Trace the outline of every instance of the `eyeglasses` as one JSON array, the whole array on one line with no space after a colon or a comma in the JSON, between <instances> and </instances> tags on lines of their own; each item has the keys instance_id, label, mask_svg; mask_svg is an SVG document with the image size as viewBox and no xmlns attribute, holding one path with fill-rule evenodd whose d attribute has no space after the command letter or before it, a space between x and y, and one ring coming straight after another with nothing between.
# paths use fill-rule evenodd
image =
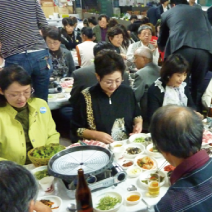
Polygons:
<instances>
[{"instance_id":1,"label":"eyeglasses","mask_svg":"<svg viewBox=\"0 0 212 212\"><path fill-rule=\"evenodd\" d=\"M34 89L32 88L28 91L26 91L15 94L8 94L10 93L6 94L6 93L4 94L10 98L17 99L21 97L22 95L26 98L28 98L34 93Z\"/></svg>"},{"instance_id":2,"label":"eyeglasses","mask_svg":"<svg viewBox=\"0 0 212 212\"><path fill-rule=\"evenodd\" d=\"M118 80L112 81L113 80L109 81L102 81L104 84L108 86L112 86L114 82L116 85L120 85L124 80Z\"/></svg>"},{"instance_id":3,"label":"eyeglasses","mask_svg":"<svg viewBox=\"0 0 212 212\"><path fill-rule=\"evenodd\" d=\"M59 41L55 41L53 42L47 41L47 45L55 45L53 46L58 45L61 43Z\"/></svg>"}]
</instances>

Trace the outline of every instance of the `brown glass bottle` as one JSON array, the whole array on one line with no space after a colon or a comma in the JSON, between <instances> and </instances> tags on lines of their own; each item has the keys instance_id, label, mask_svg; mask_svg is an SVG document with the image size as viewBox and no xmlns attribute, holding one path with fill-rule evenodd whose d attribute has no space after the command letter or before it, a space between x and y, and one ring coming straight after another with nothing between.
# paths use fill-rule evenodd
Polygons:
<instances>
[{"instance_id":1,"label":"brown glass bottle","mask_svg":"<svg viewBox=\"0 0 212 212\"><path fill-rule=\"evenodd\" d=\"M212 123L212 100L211 98L211 103L208 109L207 117L207 121L208 123Z\"/></svg>"},{"instance_id":2,"label":"brown glass bottle","mask_svg":"<svg viewBox=\"0 0 212 212\"><path fill-rule=\"evenodd\" d=\"M78 172L78 179L77 183L76 194L75 193L77 208L77 212L93 212L93 208L92 201L91 192L89 188L85 179L83 169L79 169Z\"/></svg>"}]
</instances>

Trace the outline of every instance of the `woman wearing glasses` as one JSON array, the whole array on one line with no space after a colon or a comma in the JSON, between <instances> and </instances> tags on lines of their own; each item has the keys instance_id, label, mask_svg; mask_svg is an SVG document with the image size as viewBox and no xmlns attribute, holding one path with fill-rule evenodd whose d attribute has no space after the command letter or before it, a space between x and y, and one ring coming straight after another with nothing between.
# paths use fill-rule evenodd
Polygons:
<instances>
[{"instance_id":1,"label":"woman wearing glasses","mask_svg":"<svg viewBox=\"0 0 212 212\"><path fill-rule=\"evenodd\" d=\"M111 143L116 140L122 140L127 139L130 133L140 133L142 130L142 120L140 110L138 107L134 94L131 88L121 84L125 67L122 57L112 50L102 50L97 55L94 62L98 84L82 91L78 99L78 101L74 106L72 125L73 135L76 137L70 139L75 142L79 139L85 138L100 141L106 143Z\"/></svg>"},{"instance_id":2,"label":"woman wearing glasses","mask_svg":"<svg viewBox=\"0 0 212 212\"><path fill-rule=\"evenodd\" d=\"M27 157L27 152L31 149L40 146L51 143L59 143L59 134L55 128L55 124L52 118L50 110L46 102L38 98L31 98L31 94L34 92L31 86L32 83L31 78L22 67L16 65L12 65L5 68L0 72L0 160L10 160L22 165L30 163Z\"/></svg>"}]
</instances>

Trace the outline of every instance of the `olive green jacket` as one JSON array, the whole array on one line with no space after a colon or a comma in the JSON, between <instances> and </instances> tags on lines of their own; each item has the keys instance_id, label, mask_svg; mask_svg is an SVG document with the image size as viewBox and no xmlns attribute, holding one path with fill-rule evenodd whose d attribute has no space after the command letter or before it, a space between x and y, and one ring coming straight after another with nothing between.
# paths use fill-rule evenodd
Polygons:
<instances>
[{"instance_id":1,"label":"olive green jacket","mask_svg":"<svg viewBox=\"0 0 212 212\"><path fill-rule=\"evenodd\" d=\"M4 107L0 107L0 160L10 160L22 165L24 165L26 160L26 143L23 128L20 122L15 119L17 112L14 108L8 104ZM43 99L33 98L28 100L29 114L29 137L33 147L37 147L42 146L46 144L53 143L59 143L59 133L55 130L56 127L49 108L47 103Z\"/></svg>"}]
</instances>

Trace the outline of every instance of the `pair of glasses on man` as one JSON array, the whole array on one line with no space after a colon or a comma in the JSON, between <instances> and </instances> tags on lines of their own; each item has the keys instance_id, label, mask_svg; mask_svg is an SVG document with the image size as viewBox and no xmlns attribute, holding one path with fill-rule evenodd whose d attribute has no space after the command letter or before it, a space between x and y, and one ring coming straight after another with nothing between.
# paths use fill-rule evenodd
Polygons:
<instances>
[{"instance_id":1,"label":"pair of glasses on man","mask_svg":"<svg viewBox=\"0 0 212 212\"><path fill-rule=\"evenodd\" d=\"M18 93L12 93L4 94L11 98L16 99L20 98L22 95L26 98L32 97L30 96L34 93L34 89L32 87L30 90Z\"/></svg>"}]
</instances>

